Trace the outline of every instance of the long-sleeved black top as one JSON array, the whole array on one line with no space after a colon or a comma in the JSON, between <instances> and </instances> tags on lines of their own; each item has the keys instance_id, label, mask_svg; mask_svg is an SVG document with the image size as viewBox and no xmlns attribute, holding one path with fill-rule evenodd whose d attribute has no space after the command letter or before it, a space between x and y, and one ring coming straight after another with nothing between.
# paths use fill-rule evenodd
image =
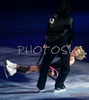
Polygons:
<instances>
[{"instance_id":1,"label":"long-sleeved black top","mask_svg":"<svg viewBox=\"0 0 89 100\"><path fill-rule=\"evenodd\" d=\"M61 42L64 42L68 44L68 45L71 44L73 35L73 19L72 18L68 16L64 17L59 17L56 15L52 15L54 16L51 16L49 20L48 27L46 34L47 37L49 41L55 41L57 39L61 39Z\"/></svg>"}]
</instances>

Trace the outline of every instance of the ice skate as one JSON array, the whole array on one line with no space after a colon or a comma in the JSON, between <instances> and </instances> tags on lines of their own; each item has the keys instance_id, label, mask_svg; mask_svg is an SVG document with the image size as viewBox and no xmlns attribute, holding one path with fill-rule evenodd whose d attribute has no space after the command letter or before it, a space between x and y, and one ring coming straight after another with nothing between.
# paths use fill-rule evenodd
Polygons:
<instances>
[{"instance_id":1,"label":"ice skate","mask_svg":"<svg viewBox=\"0 0 89 100\"><path fill-rule=\"evenodd\" d=\"M46 93L48 91L44 90L40 90L39 93Z\"/></svg>"},{"instance_id":2,"label":"ice skate","mask_svg":"<svg viewBox=\"0 0 89 100\"><path fill-rule=\"evenodd\" d=\"M7 59L5 64L9 66L7 67L14 68L12 69L16 68L17 64L15 63L13 63L8 60Z\"/></svg>"},{"instance_id":3,"label":"ice skate","mask_svg":"<svg viewBox=\"0 0 89 100\"><path fill-rule=\"evenodd\" d=\"M54 90L54 93L58 93L66 91L66 87L65 89L63 89L58 88Z\"/></svg>"},{"instance_id":4,"label":"ice skate","mask_svg":"<svg viewBox=\"0 0 89 100\"><path fill-rule=\"evenodd\" d=\"M6 64L6 69L11 77L12 76L17 72L17 69L13 69L11 68L7 65Z\"/></svg>"},{"instance_id":5,"label":"ice skate","mask_svg":"<svg viewBox=\"0 0 89 100\"><path fill-rule=\"evenodd\" d=\"M8 79L9 75L5 66L3 66L4 72L7 79Z\"/></svg>"}]
</instances>

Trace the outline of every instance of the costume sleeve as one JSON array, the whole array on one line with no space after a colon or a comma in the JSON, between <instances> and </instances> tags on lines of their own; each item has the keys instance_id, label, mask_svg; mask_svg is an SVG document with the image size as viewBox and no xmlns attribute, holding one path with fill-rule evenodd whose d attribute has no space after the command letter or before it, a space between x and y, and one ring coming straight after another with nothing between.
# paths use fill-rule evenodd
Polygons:
<instances>
[{"instance_id":1,"label":"costume sleeve","mask_svg":"<svg viewBox=\"0 0 89 100\"><path fill-rule=\"evenodd\" d=\"M72 42L73 34L73 19L71 17L70 21L69 30L69 37L67 41L67 43L69 46Z\"/></svg>"},{"instance_id":2,"label":"costume sleeve","mask_svg":"<svg viewBox=\"0 0 89 100\"><path fill-rule=\"evenodd\" d=\"M55 16L51 15L49 19L48 24L46 35L47 36L48 36L49 30L49 26L51 18L52 18Z\"/></svg>"},{"instance_id":3,"label":"costume sleeve","mask_svg":"<svg viewBox=\"0 0 89 100\"><path fill-rule=\"evenodd\" d=\"M49 30L49 24L48 22L47 33L46 31L46 36L48 36Z\"/></svg>"}]
</instances>

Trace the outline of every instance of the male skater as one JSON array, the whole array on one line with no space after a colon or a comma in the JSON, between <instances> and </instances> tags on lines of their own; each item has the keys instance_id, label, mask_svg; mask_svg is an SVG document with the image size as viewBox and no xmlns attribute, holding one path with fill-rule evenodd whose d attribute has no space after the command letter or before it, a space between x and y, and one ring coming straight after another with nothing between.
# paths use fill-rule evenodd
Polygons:
<instances>
[{"instance_id":1,"label":"male skater","mask_svg":"<svg viewBox=\"0 0 89 100\"><path fill-rule=\"evenodd\" d=\"M46 54L45 54L41 65L40 74L38 81L37 86L40 91L40 92L45 91L42 89L44 89L47 77L47 75L50 63L51 63L57 53L59 57L60 57L62 62L62 66L59 74L57 80L56 78L55 88L54 92L59 92L65 90L65 87L64 82L70 70L69 59L70 61L70 56L68 46L72 45L71 44L73 33L73 22L72 18L67 14L69 14L71 10L68 2L64 1L60 3L56 15L51 16L49 20L48 29L46 34L47 44Z\"/></svg>"}]
</instances>

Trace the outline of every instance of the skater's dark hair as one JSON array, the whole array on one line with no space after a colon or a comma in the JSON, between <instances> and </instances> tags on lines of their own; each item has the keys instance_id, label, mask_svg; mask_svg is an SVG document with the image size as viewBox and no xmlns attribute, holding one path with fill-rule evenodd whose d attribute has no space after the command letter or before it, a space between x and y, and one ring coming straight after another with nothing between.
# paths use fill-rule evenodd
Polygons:
<instances>
[{"instance_id":1,"label":"skater's dark hair","mask_svg":"<svg viewBox=\"0 0 89 100\"><path fill-rule=\"evenodd\" d=\"M59 16L66 16L71 12L71 8L68 2L67 1L64 1L60 2L58 7L57 14Z\"/></svg>"}]
</instances>

